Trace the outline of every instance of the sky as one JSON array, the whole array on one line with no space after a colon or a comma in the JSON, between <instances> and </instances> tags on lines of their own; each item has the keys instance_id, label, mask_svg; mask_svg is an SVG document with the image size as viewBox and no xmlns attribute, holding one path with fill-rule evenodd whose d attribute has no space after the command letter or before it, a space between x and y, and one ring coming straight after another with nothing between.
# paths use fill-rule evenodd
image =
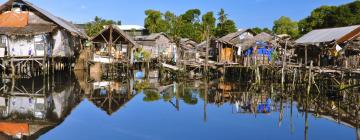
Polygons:
<instances>
[{"instance_id":1,"label":"sky","mask_svg":"<svg viewBox=\"0 0 360 140\"><path fill-rule=\"evenodd\" d=\"M84 23L93 20L95 16L98 16L107 19L118 20L122 21L122 24L143 25L145 16L144 11L148 9L160 10L162 12L171 11L178 15L184 13L186 10L195 8L200 9L204 13L211 11L218 12L222 7L228 15L228 18L234 20L238 28L265 27L271 28L274 20L275 20L282 16L287 16L294 20L299 20L308 16L312 10L323 5L340 5L348 3L354 0L27 0L34 4L50 12L55 15L76 23ZM6 0L0 0L0 4L6 2Z\"/></svg>"}]
</instances>

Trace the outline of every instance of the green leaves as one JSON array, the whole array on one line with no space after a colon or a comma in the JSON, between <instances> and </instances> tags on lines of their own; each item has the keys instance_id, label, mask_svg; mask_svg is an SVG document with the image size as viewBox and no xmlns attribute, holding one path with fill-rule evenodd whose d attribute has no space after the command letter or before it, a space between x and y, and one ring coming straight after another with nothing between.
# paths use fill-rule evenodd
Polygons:
<instances>
[{"instance_id":1,"label":"green leaves","mask_svg":"<svg viewBox=\"0 0 360 140\"><path fill-rule=\"evenodd\" d=\"M360 24L360 1L355 1L348 4L337 6L322 6L313 10L309 16L299 21L298 25L300 34L305 34L309 32L314 29L316 29L338 27L348 26Z\"/></svg>"},{"instance_id":2,"label":"green leaves","mask_svg":"<svg viewBox=\"0 0 360 140\"><path fill-rule=\"evenodd\" d=\"M229 16L225 13L224 9L220 9L220 12L218 14L219 18L218 16L218 23L216 28L215 35L217 37L222 37L230 33L238 31L237 30L237 29L234 21L228 19L227 16Z\"/></svg>"},{"instance_id":3,"label":"green leaves","mask_svg":"<svg viewBox=\"0 0 360 140\"><path fill-rule=\"evenodd\" d=\"M298 24L297 22L293 21L288 17L283 16L276 20L274 21L273 32L277 34L287 34L295 38L296 37L299 35Z\"/></svg>"},{"instance_id":4,"label":"green leaves","mask_svg":"<svg viewBox=\"0 0 360 140\"><path fill-rule=\"evenodd\" d=\"M148 32L154 33L165 32L166 28L166 24L164 20L162 18L162 13L160 11L152 10L147 10L146 9L145 14L147 17L145 18L145 22L144 26L150 31Z\"/></svg>"},{"instance_id":5,"label":"green leaves","mask_svg":"<svg viewBox=\"0 0 360 140\"><path fill-rule=\"evenodd\" d=\"M201 11L198 9L191 9L182 14L178 16L173 13L169 11L162 13L160 11L152 10L146 10L145 12L146 16L145 21L145 26L149 31L151 33L165 32L171 39L175 41L175 42L181 38L188 38L193 40L197 42L200 42L206 39L207 35L212 36L221 37L229 33L237 31L234 21L227 19L227 15L222 8L219 13L219 17L218 26L215 27L216 23L216 19L213 12L208 12L201 16ZM209 26L209 30L207 29Z\"/></svg>"},{"instance_id":6,"label":"green leaves","mask_svg":"<svg viewBox=\"0 0 360 140\"><path fill-rule=\"evenodd\" d=\"M100 31L104 29L104 26L112 24L116 24L116 22L112 20L108 20L100 18L101 17L96 16L94 19L94 21L90 22L85 25L85 30L88 36L92 37L93 36L97 35ZM118 22L120 22L119 20Z\"/></svg>"}]
</instances>

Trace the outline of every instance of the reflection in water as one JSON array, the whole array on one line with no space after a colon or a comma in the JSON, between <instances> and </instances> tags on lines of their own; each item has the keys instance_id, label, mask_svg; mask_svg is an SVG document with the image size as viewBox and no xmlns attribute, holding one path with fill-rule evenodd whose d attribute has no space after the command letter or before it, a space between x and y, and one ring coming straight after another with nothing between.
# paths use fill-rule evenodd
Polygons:
<instances>
[{"instance_id":1,"label":"reflection in water","mask_svg":"<svg viewBox=\"0 0 360 140\"><path fill-rule=\"evenodd\" d=\"M110 115L118 110L136 95L137 94L132 91L132 87L133 83L128 80L124 82L114 81L109 81L95 82L91 83L92 85L91 89L92 87L91 93L88 97L88 99L98 107L105 111L109 115Z\"/></svg>"},{"instance_id":2,"label":"reflection in water","mask_svg":"<svg viewBox=\"0 0 360 140\"><path fill-rule=\"evenodd\" d=\"M93 104L98 108L86 108L92 110L96 109L106 113L107 115L112 116L130 102L140 99L145 105L141 108L145 108L149 105L165 102L168 107L179 113L188 108L196 108L201 105L201 110L196 110L202 113L202 119L206 124L221 125L222 121L208 120L211 118L226 119L229 115L261 117L276 117L277 122L273 122L278 128L285 127L284 124L288 125L289 129L286 133L293 135L297 133L303 134L304 139L314 139L311 134L316 132L311 132L315 120L310 118L322 118L340 124L339 127L343 127L352 128L355 132L357 140L359 137L359 104L360 98L356 91L325 94L307 94L300 88L295 90L283 89L270 82L259 85L254 85L250 83L219 79L209 79L185 81L160 81L156 78L145 78L137 73L134 79L127 79L96 81L91 81L85 74L80 72L75 74L76 77L65 77L60 74L52 77L27 79L12 81L2 85L0 99L0 130L2 134L0 138L22 138L35 139L47 133L61 124L67 118L72 118L71 112L85 99ZM222 114L217 114L213 113L215 108L220 109ZM241 125L229 127L229 129L235 129ZM215 132L217 130L209 130L209 133ZM230 105L232 110L227 110ZM146 114L149 115L160 115L158 114ZM254 136L253 139L260 139ZM123 123L121 122L111 122L114 123ZM142 127L152 127L146 126L142 125ZM294 139L300 139L298 136ZM136 125L137 122L132 122Z\"/></svg>"},{"instance_id":3,"label":"reflection in water","mask_svg":"<svg viewBox=\"0 0 360 140\"><path fill-rule=\"evenodd\" d=\"M2 137L7 138L25 138L34 139L38 137L42 134L50 130L64 120L64 119L81 100L81 96L78 95L79 89L76 83L73 79L64 77L51 81L38 77L40 78L28 79L21 79L16 81L12 80L11 82L2 85L0 99L0 115L1 119L0 124L0 130L2 133Z\"/></svg>"}]
</instances>

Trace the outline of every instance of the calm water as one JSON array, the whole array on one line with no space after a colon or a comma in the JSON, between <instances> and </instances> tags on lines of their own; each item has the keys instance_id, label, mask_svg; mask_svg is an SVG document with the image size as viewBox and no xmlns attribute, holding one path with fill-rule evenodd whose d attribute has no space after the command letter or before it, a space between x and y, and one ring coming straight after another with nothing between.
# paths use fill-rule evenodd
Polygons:
<instances>
[{"instance_id":1,"label":"calm water","mask_svg":"<svg viewBox=\"0 0 360 140\"><path fill-rule=\"evenodd\" d=\"M13 83L10 81L3 86L0 100L1 118L0 124L1 138L6 139L16 138L54 140L77 139L83 140L96 139L142 139L146 140L177 139L181 140L186 139L266 139L309 139L313 140L324 139L348 139L353 140L358 139L360 132L356 129L359 118L357 114L359 101L357 95L316 95L304 96L300 93L289 93L285 96L278 92L276 87L271 90L272 84L265 84L258 86L254 86L245 82L239 82L220 79L212 79L207 82L203 80L181 81L160 81L156 79L128 79L112 81L89 81L80 72L75 75L63 74L54 77L19 80Z\"/></svg>"}]
</instances>

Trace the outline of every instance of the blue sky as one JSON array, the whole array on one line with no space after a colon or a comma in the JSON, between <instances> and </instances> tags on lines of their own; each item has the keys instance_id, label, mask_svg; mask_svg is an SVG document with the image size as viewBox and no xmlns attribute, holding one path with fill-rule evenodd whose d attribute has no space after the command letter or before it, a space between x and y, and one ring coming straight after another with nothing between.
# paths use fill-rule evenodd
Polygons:
<instances>
[{"instance_id":1,"label":"blue sky","mask_svg":"<svg viewBox=\"0 0 360 140\"><path fill-rule=\"evenodd\" d=\"M108 19L121 20L123 24L135 24L142 25L145 17L144 12L147 9L155 9L164 12L169 10L177 14L183 13L187 10L193 8L198 8L204 13L208 11L213 11L218 12L220 8L224 8L230 19L234 20L236 23L238 28L246 28L258 26L259 27L272 27L273 21L283 15L291 17L294 20L298 20L308 16L313 9L323 5L339 5L351 2L352 0L27 0L56 15L77 23L81 23L89 21L95 16L99 16ZM7 0L0 0L1 4Z\"/></svg>"}]
</instances>

